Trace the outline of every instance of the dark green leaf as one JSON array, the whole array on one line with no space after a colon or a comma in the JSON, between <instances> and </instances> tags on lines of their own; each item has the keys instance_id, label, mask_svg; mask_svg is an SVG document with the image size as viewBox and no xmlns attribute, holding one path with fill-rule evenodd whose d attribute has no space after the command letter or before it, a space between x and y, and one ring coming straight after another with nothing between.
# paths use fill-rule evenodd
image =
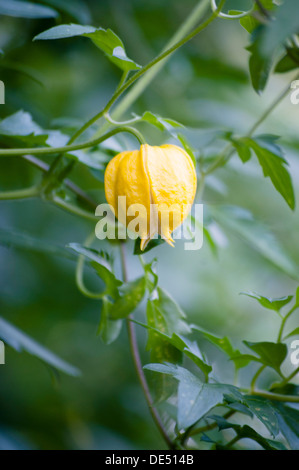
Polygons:
<instances>
[{"instance_id":1,"label":"dark green leaf","mask_svg":"<svg viewBox=\"0 0 299 470\"><path fill-rule=\"evenodd\" d=\"M292 450L299 450L299 410L290 407L284 404L277 402L272 402L272 407L275 409L279 425L279 429L286 439L290 446Z\"/></svg>"},{"instance_id":2,"label":"dark green leaf","mask_svg":"<svg viewBox=\"0 0 299 470\"><path fill-rule=\"evenodd\" d=\"M124 45L120 38L110 29L97 28L90 26L86 26L75 24L71 24L67 25L62 25L56 26L37 35L33 40L49 40L67 38L81 36L90 38L96 46L102 50L113 63L123 70L127 71L139 69L140 67L137 63L127 57L124 47Z\"/></svg>"},{"instance_id":3,"label":"dark green leaf","mask_svg":"<svg viewBox=\"0 0 299 470\"><path fill-rule=\"evenodd\" d=\"M260 360L263 364L272 368L280 374L280 367L287 355L287 346L282 343L262 342L252 343L254 342L243 341L246 346L253 351L259 356Z\"/></svg>"},{"instance_id":4,"label":"dark green leaf","mask_svg":"<svg viewBox=\"0 0 299 470\"><path fill-rule=\"evenodd\" d=\"M241 139L237 140L232 139L232 143L236 149L237 152L239 156L243 163L245 163L250 160L251 156L251 150L249 146Z\"/></svg>"},{"instance_id":5,"label":"dark green leaf","mask_svg":"<svg viewBox=\"0 0 299 470\"><path fill-rule=\"evenodd\" d=\"M272 435L275 438L279 432L278 421L274 410L271 405L271 403L267 400L260 398L246 396L244 399L244 403L248 406L250 411L263 423Z\"/></svg>"},{"instance_id":6,"label":"dark green leaf","mask_svg":"<svg viewBox=\"0 0 299 470\"><path fill-rule=\"evenodd\" d=\"M286 48L287 52L280 60L276 65L275 70L273 70L277 73L283 73L288 72L299 67L299 52L298 48L293 47L291 48Z\"/></svg>"},{"instance_id":7,"label":"dark green leaf","mask_svg":"<svg viewBox=\"0 0 299 470\"><path fill-rule=\"evenodd\" d=\"M75 376L79 376L81 373L77 368L73 366L61 359L50 351L42 346L27 335L11 324L2 318L0 316L0 339L9 345L14 349L19 352L25 351L32 355L37 357L46 363L55 368L69 375Z\"/></svg>"},{"instance_id":8,"label":"dark green leaf","mask_svg":"<svg viewBox=\"0 0 299 470\"><path fill-rule=\"evenodd\" d=\"M160 245L165 243L165 239L164 241L161 237L150 240L145 249L142 251L140 248L141 239L139 237L135 240L134 249L134 255L141 255L147 252Z\"/></svg>"},{"instance_id":9,"label":"dark green leaf","mask_svg":"<svg viewBox=\"0 0 299 470\"><path fill-rule=\"evenodd\" d=\"M265 139L265 136L261 136L254 139L245 138L245 141L254 151L263 170L264 176L270 178L274 186L283 197L291 209L295 209L295 199L293 187L290 175L286 167L287 162L282 157L281 149L275 144L273 139Z\"/></svg>"}]
</instances>

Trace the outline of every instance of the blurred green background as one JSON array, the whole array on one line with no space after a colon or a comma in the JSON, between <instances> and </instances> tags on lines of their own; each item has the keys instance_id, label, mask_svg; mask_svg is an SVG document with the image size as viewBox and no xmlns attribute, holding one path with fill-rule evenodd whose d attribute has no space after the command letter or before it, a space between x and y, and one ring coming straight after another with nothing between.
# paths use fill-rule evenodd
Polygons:
<instances>
[{"instance_id":1,"label":"blurred green background","mask_svg":"<svg viewBox=\"0 0 299 470\"><path fill-rule=\"evenodd\" d=\"M6 348L6 365L0 366L0 448L67 449L163 449L164 445L152 422L134 371L125 329L116 343L105 347L96 335L102 303L87 299L78 292L74 281L75 261L43 253L41 249L30 250L7 243L0 236L0 315L83 372L79 379L55 374L40 361L26 353L19 354L11 348ZM175 249L162 245L146 255L147 260L157 257L160 285L167 289L186 312L189 320L214 333L231 337L239 348L242 339L253 341L272 340L279 325L279 318L238 293L251 290L274 297L292 294L298 283L272 263L264 253L238 233L213 222L210 228L218 248L215 256L207 243L198 252L184 251L182 241L177 241ZM251 88L248 70L248 33L235 21L217 20L206 30L176 53L130 110L140 114L148 110L191 126L190 137L195 149L211 129L228 129L240 134L245 133L290 80L292 74L274 75L260 97ZM118 83L120 71L85 38L32 42L33 36L55 25L55 19L29 19L0 16L0 48L5 52L0 64L0 78L6 85L6 104L0 106L0 117L4 118L20 109L30 112L35 121L46 128L55 128L59 118L71 117L82 123L99 111L108 100ZM145 64L161 50L196 4L193 0L151 0L113 0L64 2L59 6L72 4L76 12L72 15L60 9L59 23L79 22L112 29L123 39L128 55L141 64ZM260 223L275 234L283 257L289 257L296 266L299 261L298 238L298 212L293 214L254 161L243 166L235 156L226 168L220 170L208 180L204 196L205 210L221 204L239 206L249 210ZM7 233L29 235L44 242L64 247L71 242L83 243L93 226L40 200L0 201L0 228ZM298 198L298 108L287 97L261 128L261 132L280 134ZM11 190L29 186L39 180L40 173L19 157L0 159L0 190ZM85 168L79 164L72 175L74 181L102 202L104 197L102 184ZM232 370L224 358L205 346L209 358L225 381L232 381ZM129 276L131 280L141 273L138 258L129 254ZM116 257L115 270L120 275L117 246L98 242L96 246L107 249ZM144 126L143 130L151 144L161 143L161 135ZM209 146L207 154L215 154L225 143L218 141ZM251 1L230 1L231 5L246 9ZM147 335L139 329L140 347L143 351ZM86 277L95 289L100 285L91 274ZM143 319L144 303L138 308L138 318ZM149 361L147 354L143 353L144 364ZM133 244L129 242L128 253L132 253ZM43 159L51 163L52 156Z\"/></svg>"}]
</instances>

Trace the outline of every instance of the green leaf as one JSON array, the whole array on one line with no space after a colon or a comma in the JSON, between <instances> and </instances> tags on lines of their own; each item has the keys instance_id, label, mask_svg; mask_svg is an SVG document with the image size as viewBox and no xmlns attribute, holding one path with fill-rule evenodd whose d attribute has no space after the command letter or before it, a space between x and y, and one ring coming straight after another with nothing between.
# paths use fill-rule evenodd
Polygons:
<instances>
[{"instance_id":1,"label":"green leaf","mask_svg":"<svg viewBox=\"0 0 299 470\"><path fill-rule=\"evenodd\" d=\"M0 316L0 338L18 352L25 351L32 355L37 357L54 368L72 376L78 376L82 373L77 368L64 361L47 349L42 346L20 330L2 318Z\"/></svg>"},{"instance_id":2,"label":"green leaf","mask_svg":"<svg viewBox=\"0 0 299 470\"><path fill-rule=\"evenodd\" d=\"M159 238L155 238L150 240L145 249L142 251L140 248L141 239L139 237L135 240L134 249L134 255L141 255L147 252L160 245L165 243L165 239L164 241L159 235Z\"/></svg>"},{"instance_id":3,"label":"green leaf","mask_svg":"<svg viewBox=\"0 0 299 470\"><path fill-rule=\"evenodd\" d=\"M14 0L0 0L0 14L15 17L36 19L43 18L55 18L59 14L53 9L46 6L34 3Z\"/></svg>"},{"instance_id":4,"label":"green leaf","mask_svg":"<svg viewBox=\"0 0 299 470\"><path fill-rule=\"evenodd\" d=\"M265 399L247 396L244 396L244 403L248 406L250 411L263 423L272 435L274 438L279 434L279 429L277 417L274 410L271 405L269 401Z\"/></svg>"},{"instance_id":5,"label":"green leaf","mask_svg":"<svg viewBox=\"0 0 299 470\"><path fill-rule=\"evenodd\" d=\"M299 335L299 327L297 327L286 336L285 335L284 339L287 339L293 336L295 336Z\"/></svg>"},{"instance_id":6,"label":"green leaf","mask_svg":"<svg viewBox=\"0 0 299 470\"><path fill-rule=\"evenodd\" d=\"M170 360L171 356L167 350L166 354L163 354L163 343L166 343L187 356L201 369L207 379L209 374L212 370L212 367L206 363L200 351L196 342L188 339L181 335L174 333L171 336L163 332L158 329L159 325L155 327L151 326L152 319L151 317L147 325L137 322L135 323L148 329L149 333L148 348L152 350L151 360L159 362L175 362ZM176 361L179 362L181 358L181 354L175 353ZM161 325L164 329L165 325ZM156 346L158 350L155 350Z\"/></svg>"},{"instance_id":7,"label":"green leaf","mask_svg":"<svg viewBox=\"0 0 299 470\"><path fill-rule=\"evenodd\" d=\"M259 356L260 362L267 366L273 368L280 375L280 368L287 355L287 347L284 343L261 342L253 343L255 342L242 341L246 346L253 351Z\"/></svg>"},{"instance_id":8,"label":"green leaf","mask_svg":"<svg viewBox=\"0 0 299 470\"><path fill-rule=\"evenodd\" d=\"M211 343L224 352L231 359L235 358L236 356L240 354L239 350L233 348L233 347L230 342L230 340L226 337L219 337L207 332L196 325L191 324L192 329L197 331L201 333L204 337L206 339ZM235 363L237 369L244 367L248 364L248 363L247 359L242 362L241 360Z\"/></svg>"},{"instance_id":9,"label":"green leaf","mask_svg":"<svg viewBox=\"0 0 299 470\"><path fill-rule=\"evenodd\" d=\"M271 310L278 312L293 299L293 295L286 296L279 298L269 298L253 292L241 292L241 294L255 299L264 307Z\"/></svg>"},{"instance_id":10,"label":"green leaf","mask_svg":"<svg viewBox=\"0 0 299 470\"><path fill-rule=\"evenodd\" d=\"M263 35L261 45L261 53L264 57L274 53L274 51L285 43L286 39L290 37L294 34L298 33L299 28L298 4L297 0L289 0L282 3L277 9L275 13L275 21L271 21L268 23Z\"/></svg>"},{"instance_id":11,"label":"green leaf","mask_svg":"<svg viewBox=\"0 0 299 470\"><path fill-rule=\"evenodd\" d=\"M298 48L292 47L290 48L286 48L287 52L279 61L276 65L274 72L279 73L283 73L288 72L299 67L299 52Z\"/></svg>"},{"instance_id":12,"label":"green leaf","mask_svg":"<svg viewBox=\"0 0 299 470\"><path fill-rule=\"evenodd\" d=\"M277 402L272 402L272 406L275 410L277 417L280 431L283 435L289 444L292 450L299 450L299 410L290 407L284 404Z\"/></svg>"},{"instance_id":13,"label":"green leaf","mask_svg":"<svg viewBox=\"0 0 299 470\"><path fill-rule=\"evenodd\" d=\"M240 23L243 28L250 33L251 33L261 24L256 13L259 12L259 7L257 3L255 2L253 10L250 14L240 19ZM260 0L260 4L267 10L271 11L272 9L276 7L276 6L273 1L274 0Z\"/></svg>"},{"instance_id":14,"label":"green leaf","mask_svg":"<svg viewBox=\"0 0 299 470\"><path fill-rule=\"evenodd\" d=\"M184 149L188 154L191 158L195 167L196 167L196 159L194 154L195 150L192 147L188 140L183 134L180 133L176 135L179 141L180 141L184 148Z\"/></svg>"},{"instance_id":15,"label":"green leaf","mask_svg":"<svg viewBox=\"0 0 299 470\"><path fill-rule=\"evenodd\" d=\"M175 128L180 128L184 127L183 125L176 121L168 118L164 118L149 111L146 111L140 118L141 121L143 121L147 122L152 125L153 125L162 131L172 131L174 127ZM136 115L136 117L140 117L138 116Z\"/></svg>"},{"instance_id":16,"label":"green leaf","mask_svg":"<svg viewBox=\"0 0 299 470\"><path fill-rule=\"evenodd\" d=\"M37 35L33 40L49 40L67 38L81 36L90 38L94 44L106 54L110 61L126 72L133 70L139 69L142 67L128 57L127 57L123 43L119 37L110 29L96 28L92 26L85 26L77 24L72 24L66 25L62 25L56 26Z\"/></svg>"},{"instance_id":17,"label":"green leaf","mask_svg":"<svg viewBox=\"0 0 299 470\"><path fill-rule=\"evenodd\" d=\"M165 326L163 332L167 333L168 335L172 335L172 333L183 334L187 334L191 332L189 325L185 322L186 315L172 297L162 288L158 287L157 290L157 297L153 300L149 300L155 316L163 320Z\"/></svg>"},{"instance_id":18,"label":"green leaf","mask_svg":"<svg viewBox=\"0 0 299 470\"><path fill-rule=\"evenodd\" d=\"M231 141L237 152L239 156L243 163L245 163L250 160L251 156L251 152L250 147L245 143L247 142L242 141L242 139L237 140L231 139Z\"/></svg>"},{"instance_id":19,"label":"green leaf","mask_svg":"<svg viewBox=\"0 0 299 470\"><path fill-rule=\"evenodd\" d=\"M249 64L253 87L258 92L262 91L266 84L273 62L277 50L285 45L287 39L298 32L299 28L299 22L298 15L293 13L297 11L298 4L297 0L288 0L277 8L275 14L275 20L271 21L268 21L266 25L259 25L254 32L254 42L247 48L251 53Z\"/></svg>"},{"instance_id":20,"label":"green leaf","mask_svg":"<svg viewBox=\"0 0 299 470\"><path fill-rule=\"evenodd\" d=\"M118 337L120 333L122 326L122 320L112 320L110 317L111 311L113 307L113 303L109 301L105 296L103 302L101 313L101 317L100 322L97 333L101 338L104 343L108 345L115 341Z\"/></svg>"},{"instance_id":21,"label":"green leaf","mask_svg":"<svg viewBox=\"0 0 299 470\"><path fill-rule=\"evenodd\" d=\"M137 308L138 305L141 301L145 294L146 286L146 281L144 275L134 281L123 284L120 290L123 294L118 298L110 309L110 318L115 320L126 317Z\"/></svg>"},{"instance_id":22,"label":"green leaf","mask_svg":"<svg viewBox=\"0 0 299 470\"><path fill-rule=\"evenodd\" d=\"M237 424L229 422L222 416L217 416L213 415L208 417L215 420L219 428L219 430L232 429L235 431L239 439L250 439L258 443L263 449L268 450L287 450L285 446L279 442L265 438L248 425L241 426Z\"/></svg>"},{"instance_id":23,"label":"green leaf","mask_svg":"<svg viewBox=\"0 0 299 470\"><path fill-rule=\"evenodd\" d=\"M201 419L213 408L218 404L223 403L224 399L224 395L229 395L241 401L243 397L236 387L224 384L209 384L203 383L194 375L186 369L172 364L149 364L144 367L145 369L161 373L170 375L179 381L178 394L178 407L177 422L179 429L187 429Z\"/></svg>"},{"instance_id":24,"label":"green leaf","mask_svg":"<svg viewBox=\"0 0 299 470\"><path fill-rule=\"evenodd\" d=\"M274 186L283 197L291 209L295 209L295 199L293 187L290 175L285 166L287 164L286 160L282 157L281 149L275 144L275 136L260 136L253 139L245 138L243 139L254 151L263 170L264 176L270 178Z\"/></svg>"},{"instance_id":25,"label":"green leaf","mask_svg":"<svg viewBox=\"0 0 299 470\"><path fill-rule=\"evenodd\" d=\"M119 299L119 287L122 286L122 282L116 278L112 271L112 268L106 257L104 253L101 253L96 250L88 248L76 243L72 243L67 246L72 250L88 259L91 263L91 265L96 271L99 277L104 281L106 288L102 293L103 297L108 295L114 299Z\"/></svg>"},{"instance_id":26,"label":"green leaf","mask_svg":"<svg viewBox=\"0 0 299 470\"><path fill-rule=\"evenodd\" d=\"M210 206L209 211L214 218L222 227L226 228L234 233L250 245L250 246L283 272L287 274L291 277L297 280L299 279L299 271L297 266L289 255L279 243L273 233L268 230L262 223L255 219L251 213L245 209L234 206L223 206L219 208L215 206Z\"/></svg>"},{"instance_id":27,"label":"green leaf","mask_svg":"<svg viewBox=\"0 0 299 470\"><path fill-rule=\"evenodd\" d=\"M255 91L259 93L264 90L269 77L273 62L273 56L271 55L267 57L262 56L260 50L260 45L263 31L265 27L263 26L259 26L260 29L257 34L255 40L247 49L250 53L249 64L249 68L252 85Z\"/></svg>"}]
</instances>

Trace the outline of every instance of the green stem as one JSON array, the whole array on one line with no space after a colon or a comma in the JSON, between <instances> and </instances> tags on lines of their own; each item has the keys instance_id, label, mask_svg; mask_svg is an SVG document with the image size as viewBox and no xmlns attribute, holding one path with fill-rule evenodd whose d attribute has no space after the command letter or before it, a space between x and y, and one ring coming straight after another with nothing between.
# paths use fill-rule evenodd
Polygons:
<instances>
[{"instance_id":1,"label":"green stem","mask_svg":"<svg viewBox=\"0 0 299 470\"><path fill-rule=\"evenodd\" d=\"M123 126L112 130L109 132L97 138L80 144L68 145L61 147L49 147L14 149L0 149L0 156L22 156L27 154L38 155L46 155L56 153L64 153L76 150L84 149L89 147L93 147L97 145L118 133L123 132L129 133L135 136L140 144L144 144L145 140L140 132L133 128L125 126Z\"/></svg>"},{"instance_id":2,"label":"green stem","mask_svg":"<svg viewBox=\"0 0 299 470\"><path fill-rule=\"evenodd\" d=\"M23 199L27 198L36 197L39 195L39 186L31 186L33 187L13 191L1 192L0 193L0 200L6 200Z\"/></svg>"},{"instance_id":3,"label":"green stem","mask_svg":"<svg viewBox=\"0 0 299 470\"><path fill-rule=\"evenodd\" d=\"M214 429L218 426L216 422L212 422L214 423L208 424L206 425L198 428L192 429L189 431L187 437L190 437L199 434L201 434ZM222 416L224 417L222 418L228 419L237 412L235 411L237 410L230 410Z\"/></svg>"},{"instance_id":4,"label":"green stem","mask_svg":"<svg viewBox=\"0 0 299 470\"><path fill-rule=\"evenodd\" d=\"M275 384L276 386L276 387L280 388L289 383L291 379L299 373L299 367L297 367L292 373L281 382L279 384Z\"/></svg>"},{"instance_id":5,"label":"green stem","mask_svg":"<svg viewBox=\"0 0 299 470\"><path fill-rule=\"evenodd\" d=\"M92 213L78 207L64 200L57 196L53 196L50 200L52 202L56 205L64 210L80 217L82 217L92 221L95 222L98 220Z\"/></svg>"},{"instance_id":6,"label":"green stem","mask_svg":"<svg viewBox=\"0 0 299 470\"><path fill-rule=\"evenodd\" d=\"M80 201L87 205L94 210L97 206L97 204L89 195L73 182L69 179L65 179L64 181L64 185L71 191L75 194ZM29 155L26 155L22 157L31 164L40 170L46 173L49 169L49 165L44 162L41 160L33 156Z\"/></svg>"},{"instance_id":7,"label":"green stem","mask_svg":"<svg viewBox=\"0 0 299 470\"><path fill-rule=\"evenodd\" d=\"M285 97L289 93L290 87L290 83L270 105L264 112L260 118L256 121L246 134L245 137L251 137L256 130L262 123ZM231 157L235 153L235 149L230 142L223 150L218 158L205 172L206 176L207 175L213 172L218 168L224 165ZM292 81L299 78L299 74L292 80Z\"/></svg>"},{"instance_id":8,"label":"green stem","mask_svg":"<svg viewBox=\"0 0 299 470\"><path fill-rule=\"evenodd\" d=\"M161 61L169 56L179 48L185 44L207 27L218 15L226 0L221 0L221 1L216 11L211 14L207 19L190 33L178 41L147 64L138 71L117 90L103 109L83 125L74 135L72 139L72 142L78 138L83 132L109 111L111 107L124 92L137 80ZM208 5L208 0L202 0L199 8L201 13L205 11ZM114 115L118 116L124 112L124 107L129 105L126 104L122 106L121 112L117 111ZM187 26L193 22L189 16ZM144 90L144 86L141 91L135 92L139 95L140 92ZM134 95L133 101L136 99ZM198 16L196 18L197 21ZM185 26L184 31L185 33Z\"/></svg>"},{"instance_id":9,"label":"green stem","mask_svg":"<svg viewBox=\"0 0 299 470\"><path fill-rule=\"evenodd\" d=\"M256 382L258 378L263 371L266 367L265 365L262 365L257 371L254 376L251 382L251 393L255 392L254 391Z\"/></svg>"},{"instance_id":10,"label":"green stem","mask_svg":"<svg viewBox=\"0 0 299 470\"><path fill-rule=\"evenodd\" d=\"M85 256L83 255L79 255L76 270L76 284L80 292L87 297L93 299L102 299L103 297L103 293L96 293L92 292L85 286L84 279L84 272ZM90 247L95 238L94 230L87 238L84 243L84 246L89 247Z\"/></svg>"},{"instance_id":11,"label":"green stem","mask_svg":"<svg viewBox=\"0 0 299 470\"><path fill-rule=\"evenodd\" d=\"M290 84L288 84L288 86L284 88L280 94L278 96L270 105L256 122L255 122L246 135L246 137L251 137L255 131L270 114L277 106L288 94L290 90ZM295 78L291 81L298 79L299 78L299 74L297 74Z\"/></svg>"},{"instance_id":12,"label":"green stem","mask_svg":"<svg viewBox=\"0 0 299 470\"><path fill-rule=\"evenodd\" d=\"M117 119L124 114L142 93L150 83L165 65L171 56L168 56L155 65L149 70L145 71L144 75L126 95L116 107L113 113L113 118ZM209 6L209 0L203 0L196 6L164 48L161 53L162 54L179 42L193 29L198 21L203 17Z\"/></svg>"},{"instance_id":13,"label":"green stem","mask_svg":"<svg viewBox=\"0 0 299 470\"><path fill-rule=\"evenodd\" d=\"M299 396L288 395L280 394L269 392L257 390L255 390L252 394L252 395L259 396L266 398L270 400L277 401L286 402L299 403Z\"/></svg>"},{"instance_id":14,"label":"green stem","mask_svg":"<svg viewBox=\"0 0 299 470\"><path fill-rule=\"evenodd\" d=\"M291 315L299 306L299 305L295 304L287 314L283 317L279 331L277 341L279 343L281 342L284 328L287 321Z\"/></svg>"},{"instance_id":15,"label":"green stem","mask_svg":"<svg viewBox=\"0 0 299 470\"><path fill-rule=\"evenodd\" d=\"M166 431L159 415L155 407L154 406L152 397L145 377L142 365L138 347L136 332L134 323L130 320L133 320L133 316L131 313L126 320L128 332L130 347L133 359L136 372L144 394L151 415L157 427L166 443L170 449L174 449L174 444L168 435ZM123 278L124 282L128 282L128 277L126 259L125 247L125 243L121 242L120 245L121 256L122 270Z\"/></svg>"}]
</instances>

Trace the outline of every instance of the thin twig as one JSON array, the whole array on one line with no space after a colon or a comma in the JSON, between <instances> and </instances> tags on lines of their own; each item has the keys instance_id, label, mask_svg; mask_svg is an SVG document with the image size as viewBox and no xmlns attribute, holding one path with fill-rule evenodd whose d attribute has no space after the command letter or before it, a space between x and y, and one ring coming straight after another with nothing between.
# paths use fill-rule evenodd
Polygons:
<instances>
[{"instance_id":1,"label":"thin twig","mask_svg":"<svg viewBox=\"0 0 299 470\"><path fill-rule=\"evenodd\" d=\"M139 352L136 334L135 325L131 320L133 319L132 313L127 319L127 325L130 347L134 363L138 378L140 383L147 403L152 417L155 423L166 443L170 449L174 449L175 445L170 438L155 407L154 406L152 397L145 377ZM124 282L128 282L128 277L126 260L125 247L124 242L121 242L120 245L121 256L122 270L123 278Z\"/></svg>"}]
</instances>

